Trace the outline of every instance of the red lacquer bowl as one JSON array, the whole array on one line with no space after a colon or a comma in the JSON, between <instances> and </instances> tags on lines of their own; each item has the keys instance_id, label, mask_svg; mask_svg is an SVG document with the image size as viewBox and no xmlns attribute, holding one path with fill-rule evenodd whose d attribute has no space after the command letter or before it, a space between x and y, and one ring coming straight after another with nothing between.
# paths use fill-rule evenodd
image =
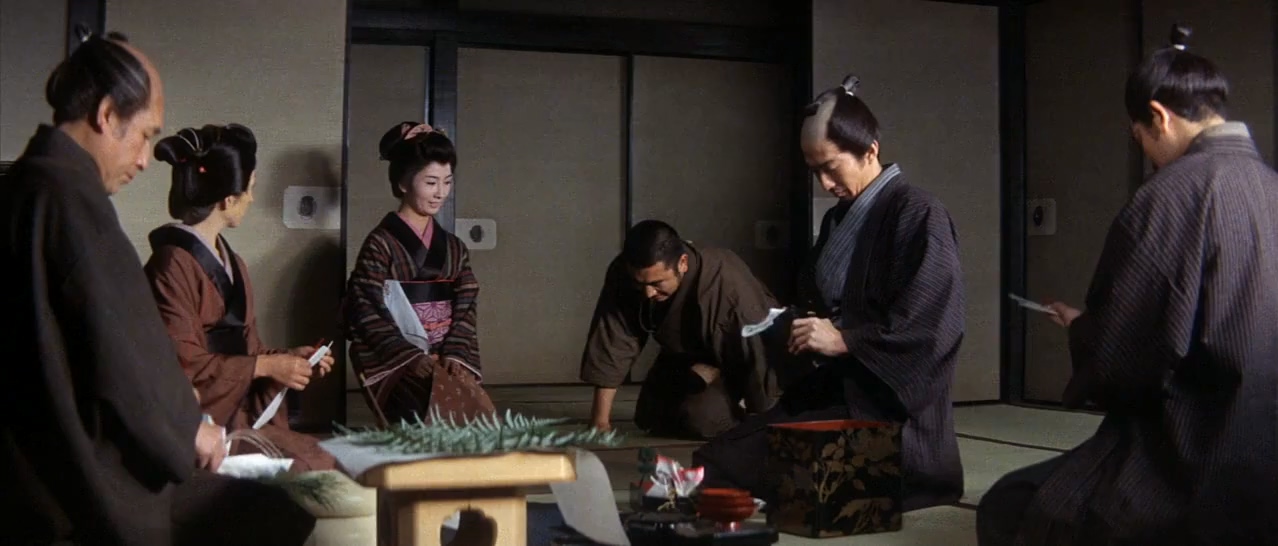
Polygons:
<instances>
[{"instance_id":1,"label":"red lacquer bowl","mask_svg":"<svg viewBox=\"0 0 1278 546\"><path fill-rule=\"evenodd\" d=\"M749 498L716 498L712 497L699 499L698 506L704 507L725 508L735 508L737 509L755 506L753 499Z\"/></svg>"},{"instance_id":2,"label":"red lacquer bowl","mask_svg":"<svg viewBox=\"0 0 1278 546\"><path fill-rule=\"evenodd\" d=\"M700 499L713 498L742 498L751 499L750 493L747 490L727 488L707 488L699 491L698 495Z\"/></svg>"},{"instance_id":3,"label":"red lacquer bowl","mask_svg":"<svg viewBox=\"0 0 1278 546\"><path fill-rule=\"evenodd\" d=\"M753 499L748 491L736 489L718 489L712 488L703 490L699 493L697 505L698 513L702 518L722 524L729 525L743 521L749 518L755 513L756 509Z\"/></svg>"}]
</instances>

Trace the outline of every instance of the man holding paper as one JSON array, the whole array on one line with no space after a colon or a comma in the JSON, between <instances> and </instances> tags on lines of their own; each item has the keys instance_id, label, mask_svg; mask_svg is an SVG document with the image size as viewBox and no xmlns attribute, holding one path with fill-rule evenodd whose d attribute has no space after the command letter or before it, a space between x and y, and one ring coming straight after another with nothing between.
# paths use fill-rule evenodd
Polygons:
<instances>
[{"instance_id":1,"label":"man holding paper","mask_svg":"<svg viewBox=\"0 0 1278 546\"><path fill-rule=\"evenodd\" d=\"M581 378L596 387L592 416L595 427L608 428L616 389L625 379L645 343L652 338L663 350L645 379L634 415L638 427L655 434L711 438L735 425L747 413L765 412L779 394L777 384L767 385L770 374L785 376L781 361L786 359L784 339L771 335L742 336L742 327L764 320L777 305L774 297L737 255L727 250L695 247L682 239L672 227L657 220L645 220L632 227L627 234L622 253L611 262L595 311L582 360Z\"/></svg>"},{"instance_id":2,"label":"man holding paper","mask_svg":"<svg viewBox=\"0 0 1278 546\"><path fill-rule=\"evenodd\" d=\"M934 196L909 182L905 166L880 161L879 123L869 108L855 93L860 80L850 75L841 86L823 93L807 107L800 142L805 160L824 188L841 201L826 213L812 256L799 272L799 302L819 316L792 319L789 349L819 367L791 388L773 410L751 418L694 452L693 465L705 467L705 486L746 488L765 500L770 496L764 471L769 452L767 438L769 425L807 421L853 419L900 424L905 511L952 503L963 495L963 473L953 421L951 387L964 332L965 300L956 229L945 206Z\"/></svg>"},{"instance_id":3,"label":"man holding paper","mask_svg":"<svg viewBox=\"0 0 1278 546\"><path fill-rule=\"evenodd\" d=\"M1132 135L1155 168L1112 221L1081 308L1050 302L1050 319L1066 329L1072 374L1061 396L1065 407L1092 405L1106 414L1094 434L1069 452L1006 474L983 495L977 513L977 535L980 546L1133 544L1204 545L1278 544L1278 299L1278 174L1264 161L1246 125L1226 118L1231 85L1214 62L1187 49L1188 28L1173 26L1170 44L1152 53L1128 75L1125 102Z\"/></svg>"}]
</instances>

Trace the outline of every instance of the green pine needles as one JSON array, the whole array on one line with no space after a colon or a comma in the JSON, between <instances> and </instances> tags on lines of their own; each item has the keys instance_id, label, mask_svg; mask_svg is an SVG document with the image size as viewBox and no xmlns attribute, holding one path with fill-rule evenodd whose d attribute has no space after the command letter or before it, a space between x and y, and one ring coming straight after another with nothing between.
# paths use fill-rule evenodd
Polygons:
<instances>
[{"instance_id":1,"label":"green pine needles","mask_svg":"<svg viewBox=\"0 0 1278 546\"><path fill-rule=\"evenodd\" d=\"M336 503L335 496L339 491L342 481L338 476L327 472L313 472L301 474L293 474L284 472L271 477L257 479L263 483L278 486L297 498L304 498L332 510Z\"/></svg>"},{"instance_id":2,"label":"green pine needles","mask_svg":"<svg viewBox=\"0 0 1278 546\"><path fill-rule=\"evenodd\" d=\"M504 417L496 413L458 422L450 415L445 418L436 408L431 411L429 420L423 421L419 415L412 423L406 420L383 429L366 429L359 432L336 424L339 436L357 445L375 446L384 450L400 454L440 454L469 455L490 454L525 450L552 449L593 445L612 447L619 445L624 438L613 431L603 432L593 428L573 429L566 427L570 419L547 419L526 417L507 410Z\"/></svg>"}]
</instances>

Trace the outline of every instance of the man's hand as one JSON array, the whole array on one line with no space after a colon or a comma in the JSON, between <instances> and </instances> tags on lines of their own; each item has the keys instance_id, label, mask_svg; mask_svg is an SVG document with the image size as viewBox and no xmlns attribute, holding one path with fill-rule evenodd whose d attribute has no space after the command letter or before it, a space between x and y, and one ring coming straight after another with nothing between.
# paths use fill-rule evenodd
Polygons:
<instances>
[{"instance_id":1,"label":"man's hand","mask_svg":"<svg viewBox=\"0 0 1278 546\"><path fill-rule=\"evenodd\" d=\"M830 320L823 318L809 318L794 319L791 335L789 341L789 349L792 354L798 354L802 352L815 352L825 356L834 357L846 354L848 350L842 336L841 332L835 328Z\"/></svg>"},{"instance_id":2,"label":"man's hand","mask_svg":"<svg viewBox=\"0 0 1278 546\"><path fill-rule=\"evenodd\" d=\"M330 372L335 361L331 351L323 357L322 357L315 367L318 371L318 377L324 377ZM309 362L309 360L318 349L311 346L300 346L289 350L289 354L305 359Z\"/></svg>"},{"instance_id":3,"label":"man's hand","mask_svg":"<svg viewBox=\"0 0 1278 546\"><path fill-rule=\"evenodd\" d=\"M224 439L225 433L224 428L207 422L202 422L199 426L195 440L195 444L197 455L197 467L215 472L220 466L227 454Z\"/></svg>"},{"instance_id":4,"label":"man's hand","mask_svg":"<svg viewBox=\"0 0 1278 546\"><path fill-rule=\"evenodd\" d=\"M1052 321L1067 328L1082 312L1063 303L1059 302L1054 302L1046 306L1055 311L1055 315L1049 315Z\"/></svg>"}]
</instances>

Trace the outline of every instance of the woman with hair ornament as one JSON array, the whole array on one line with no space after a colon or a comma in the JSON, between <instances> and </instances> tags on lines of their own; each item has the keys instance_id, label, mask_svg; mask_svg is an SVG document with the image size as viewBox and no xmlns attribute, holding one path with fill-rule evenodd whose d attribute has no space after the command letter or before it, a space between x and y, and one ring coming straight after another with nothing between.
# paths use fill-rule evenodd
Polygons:
<instances>
[{"instance_id":1,"label":"woman with hair ornament","mask_svg":"<svg viewBox=\"0 0 1278 546\"><path fill-rule=\"evenodd\" d=\"M381 159L389 162L388 177L391 193L399 202L396 211L388 213L364 241L348 281L342 309L342 322L350 342L351 359L375 412L388 423L428 419L435 409L460 421L496 411L483 387L477 325L478 282L470 267L469 254L463 241L442 227L435 219L451 192L458 157L452 141L440 131L424 123L402 122L388 129L379 144Z\"/></svg>"},{"instance_id":2,"label":"woman with hair ornament","mask_svg":"<svg viewBox=\"0 0 1278 546\"><path fill-rule=\"evenodd\" d=\"M312 369L308 361L317 348L306 346L286 350L266 348L258 334L255 300L246 262L232 249L223 232L240 226L251 205L256 184L257 141L249 128L234 124L223 126L207 125L200 129L186 128L156 143L154 156L173 168L168 204L169 215L177 221L154 229L148 236L153 252L145 267L161 315L178 351L180 363L195 387L204 412L231 432L249 429L282 389L304 390L314 377L323 377L331 368L334 359L327 355ZM335 459L317 445L315 438L289 430L288 410L283 406L256 432L294 460L290 471L327 470L335 468ZM248 442L233 442L232 455L259 451Z\"/></svg>"}]
</instances>

